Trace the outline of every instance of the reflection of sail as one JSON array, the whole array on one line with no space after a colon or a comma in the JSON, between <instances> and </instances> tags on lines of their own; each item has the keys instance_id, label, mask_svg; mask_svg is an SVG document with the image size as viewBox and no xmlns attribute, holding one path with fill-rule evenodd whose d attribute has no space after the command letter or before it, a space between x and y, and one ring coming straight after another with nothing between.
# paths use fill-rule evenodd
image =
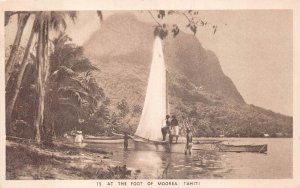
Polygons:
<instances>
[{"instance_id":1,"label":"reflection of sail","mask_svg":"<svg viewBox=\"0 0 300 188\"><path fill-rule=\"evenodd\" d=\"M161 132L162 122L166 115L167 104L166 97L166 72L161 41L158 37L155 38L153 49L153 54L151 67L148 82L147 90L145 99L143 109L138 128L137 129L135 135L146 139L155 140L161 140L162 137Z\"/></svg>"}]
</instances>

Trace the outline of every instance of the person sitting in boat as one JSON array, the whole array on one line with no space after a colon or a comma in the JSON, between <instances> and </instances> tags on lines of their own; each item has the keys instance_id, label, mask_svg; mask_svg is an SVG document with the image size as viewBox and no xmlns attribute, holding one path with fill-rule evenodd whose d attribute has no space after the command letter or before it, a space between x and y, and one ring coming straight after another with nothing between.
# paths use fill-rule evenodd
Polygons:
<instances>
[{"instance_id":1,"label":"person sitting in boat","mask_svg":"<svg viewBox=\"0 0 300 188\"><path fill-rule=\"evenodd\" d=\"M170 116L168 115L166 115L166 119L164 119L163 124L163 128L162 126L161 130L163 137L163 141L167 140L166 139L166 135L167 135L169 131L170 121L169 120Z\"/></svg>"},{"instance_id":2,"label":"person sitting in boat","mask_svg":"<svg viewBox=\"0 0 300 188\"><path fill-rule=\"evenodd\" d=\"M178 142L179 132L179 125L178 121L175 116L176 115L173 115L171 121L172 133L171 131L172 136L175 136L176 138L176 143Z\"/></svg>"},{"instance_id":3,"label":"person sitting in boat","mask_svg":"<svg viewBox=\"0 0 300 188\"><path fill-rule=\"evenodd\" d=\"M84 139L82 133L82 131L77 131L76 134L75 139L75 143L82 143Z\"/></svg>"},{"instance_id":4,"label":"person sitting in boat","mask_svg":"<svg viewBox=\"0 0 300 188\"><path fill-rule=\"evenodd\" d=\"M191 151L193 143L192 140L193 138L192 133L189 128L188 130L187 128L186 133L187 131L186 139L186 143L185 154L186 156L188 151L189 153L189 155L191 155Z\"/></svg>"},{"instance_id":5,"label":"person sitting in boat","mask_svg":"<svg viewBox=\"0 0 300 188\"><path fill-rule=\"evenodd\" d=\"M124 150L128 150L128 142L129 138L130 138L126 132L124 134Z\"/></svg>"}]
</instances>

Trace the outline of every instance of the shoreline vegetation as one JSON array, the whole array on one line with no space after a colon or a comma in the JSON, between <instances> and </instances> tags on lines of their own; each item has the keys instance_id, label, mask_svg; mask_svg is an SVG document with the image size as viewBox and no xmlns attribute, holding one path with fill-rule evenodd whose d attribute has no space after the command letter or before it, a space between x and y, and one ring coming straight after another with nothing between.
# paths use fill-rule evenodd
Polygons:
<instances>
[{"instance_id":1,"label":"shoreline vegetation","mask_svg":"<svg viewBox=\"0 0 300 188\"><path fill-rule=\"evenodd\" d=\"M54 143L55 147L45 147L42 149L31 143L13 140L6 140L6 179L11 180L20 179L18 180L33 179L125 179L137 177L140 171L140 170L127 169L126 165L122 166L116 165L111 165L111 158L113 154L112 152L108 152L104 150L85 148L79 148L74 145L57 143Z\"/></svg>"},{"instance_id":2,"label":"shoreline vegetation","mask_svg":"<svg viewBox=\"0 0 300 188\"><path fill-rule=\"evenodd\" d=\"M122 165L114 164L112 160L113 152L109 152L101 148L79 147L79 146L66 140L59 140L52 143L52 145L43 144L43 148L38 147L32 140L24 139L8 138L6 141L6 179L8 180L53 179L135 179L140 178L141 169L132 169L125 166L127 165ZM215 138L195 138L194 142L197 144L201 141L217 139ZM228 138L221 138L225 140ZM160 179L163 177L157 177Z\"/></svg>"}]
</instances>

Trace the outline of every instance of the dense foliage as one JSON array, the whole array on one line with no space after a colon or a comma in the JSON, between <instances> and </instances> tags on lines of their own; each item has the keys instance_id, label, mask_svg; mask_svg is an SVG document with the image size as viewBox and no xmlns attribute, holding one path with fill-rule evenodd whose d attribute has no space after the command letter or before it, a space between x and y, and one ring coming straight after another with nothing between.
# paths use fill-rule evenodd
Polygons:
<instances>
[{"instance_id":1,"label":"dense foliage","mask_svg":"<svg viewBox=\"0 0 300 188\"><path fill-rule=\"evenodd\" d=\"M99 69L92 64L85 56L83 52L83 48L72 43L70 38L66 34L62 34L52 42L52 48L50 56L50 62L49 77L46 83L45 112L45 120L42 128L44 139L48 139L47 137L60 136L69 131L79 129L83 130L85 134L92 134L111 135L113 130L119 132L124 131L133 133L133 130L119 123L129 112L129 108L127 103L124 99L119 102L114 111L107 109L110 105L110 99L106 97L104 92L95 79L94 72L99 72ZM19 96L14 108L12 117L13 131L11 134L23 137L34 138L35 132L33 125L33 120L36 113L36 103L35 99L37 94L35 90L36 68L34 65L36 58L33 54L31 54L23 79ZM6 92L6 101L11 100L13 91L16 86L17 77L20 73L19 67L20 63L17 62L7 85ZM20 48L18 54L17 59L21 59L25 48ZM137 113L142 109L137 105L132 113ZM11 53L8 47L6 54Z\"/></svg>"},{"instance_id":2,"label":"dense foliage","mask_svg":"<svg viewBox=\"0 0 300 188\"><path fill-rule=\"evenodd\" d=\"M122 68L121 72L127 76L110 77L104 73L99 73L100 66L95 66L85 54L82 46L72 43L72 39L63 33L67 26L66 16L75 22L77 13L73 11L65 12L15 12L7 11L5 15L5 25L9 24L12 15L18 15L17 31L14 43L6 49L6 72L5 76L6 84L6 94L7 122L6 126L7 134L35 139L39 143L41 139L50 141L57 136L61 136L66 132L78 129L83 130L84 134L105 135L110 135L114 132L120 133L125 132L133 134L136 128L142 110L143 100L143 89L147 75L135 75L139 73L148 71L140 64L126 64L126 60L133 63L140 58L144 60L152 56L140 49L134 57L127 54L120 56L114 56L116 62L112 62L106 70L111 74L117 73L112 68L116 63ZM184 77L180 77L171 71L169 88L170 104L172 114L176 114L180 122L187 121L193 128L194 136L214 137L219 135L238 137L261 137L265 134L272 136L292 136L292 118L275 113L252 105L238 104L227 101L222 94L203 90L196 84ZM165 39L171 34L172 38L180 35L180 28L175 24L169 25L163 21L166 16L179 15L185 17L187 22L186 27L195 35L200 27L211 27L213 35L217 30L218 26L199 18L198 11L170 11L159 10L148 12L157 24L151 33ZM34 21L26 47L20 45L24 28L31 17ZM100 87L102 81L109 80L112 90L107 92L108 88ZM189 56L184 56L187 50L181 48L182 56L187 61L192 61ZM49 35L50 31L54 31L59 34L50 40ZM103 16L101 11L96 11L101 21ZM121 58L121 63L117 63L117 58ZM100 74L107 79L99 79ZM103 57L103 61L111 59ZM211 75L207 73L208 80ZM35 42L33 36L37 36ZM126 72L129 68L131 72Z\"/></svg>"}]
</instances>

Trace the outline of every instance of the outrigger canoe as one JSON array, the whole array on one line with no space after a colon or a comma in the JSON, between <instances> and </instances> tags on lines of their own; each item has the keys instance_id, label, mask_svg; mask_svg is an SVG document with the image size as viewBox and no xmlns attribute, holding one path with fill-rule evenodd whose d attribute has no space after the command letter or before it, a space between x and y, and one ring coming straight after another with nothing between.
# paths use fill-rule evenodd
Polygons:
<instances>
[{"instance_id":1,"label":"outrigger canoe","mask_svg":"<svg viewBox=\"0 0 300 188\"><path fill-rule=\"evenodd\" d=\"M223 141L214 140L216 141L213 140L209 141L202 141L204 142L199 141L195 144L193 146L193 150L218 151L216 152L248 152L263 153L267 153L267 144L259 145L239 145L225 144L221 142ZM140 150L148 150L160 152L180 153L184 153L185 148L186 144L182 142L170 144L168 141L158 141L143 139L144 138L133 137L134 145L135 149Z\"/></svg>"},{"instance_id":2,"label":"outrigger canoe","mask_svg":"<svg viewBox=\"0 0 300 188\"><path fill-rule=\"evenodd\" d=\"M267 153L267 144L257 145L240 145L222 144L217 144L216 147L220 150L218 151L225 152L252 152L263 153Z\"/></svg>"}]
</instances>

